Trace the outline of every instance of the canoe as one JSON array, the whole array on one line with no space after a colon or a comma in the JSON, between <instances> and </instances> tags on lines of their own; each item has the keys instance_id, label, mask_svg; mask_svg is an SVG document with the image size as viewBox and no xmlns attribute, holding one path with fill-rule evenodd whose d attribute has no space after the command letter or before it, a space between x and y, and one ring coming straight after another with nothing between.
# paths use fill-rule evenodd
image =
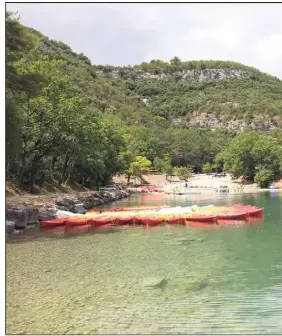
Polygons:
<instances>
[{"instance_id":1,"label":"canoe","mask_svg":"<svg viewBox=\"0 0 282 336\"><path fill-rule=\"evenodd\" d=\"M134 212L152 210L157 210L161 208L162 207L133 207L131 208L114 208L104 209L102 210L103 214L105 212Z\"/></svg>"},{"instance_id":2,"label":"canoe","mask_svg":"<svg viewBox=\"0 0 282 336\"><path fill-rule=\"evenodd\" d=\"M216 215L217 219L225 219L229 220L228 219L232 220L237 219L246 219L248 216L248 212L246 211L243 212L231 213L226 212L228 213L220 213Z\"/></svg>"},{"instance_id":3,"label":"canoe","mask_svg":"<svg viewBox=\"0 0 282 336\"><path fill-rule=\"evenodd\" d=\"M181 217L170 217L172 218L167 218L166 221L168 224L185 224L185 218Z\"/></svg>"},{"instance_id":4,"label":"canoe","mask_svg":"<svg viewBox=\"0 0 282 336\"><path fill-rule=\"evenodd\" d=\"M99 217L97 218L90 218L89 220L89 224L96 226L108 224L112 223L113 221L112 217Z\"/></svg>"},{"instance_id":5,"label":"canoe","mask_svg":"<svg viewBox=\"0 0 282 336\"><path fill-rule=\"evenodd\" d=\"M189 221L202 222L216 222L216 216L214 215L208 215L192 214L194 215L187 216L185 219Z\"/></svg>"},{"instance_id":6,"label":"canoe","mask_svg":"<svg viewBox=\"0 0 282 336\"><path fill-rule=\"evenodd\" d=\"M101 213L101 210L95 209L89 209L89 211L88 209L86 213L99 213L97 214Z\"/></svg>"},{"instance_id":7,"label":"canoe","mask_svg":"<svg viewBox=\"0 0 282 336\"><path fill-rule=\"evenodd\" d=\"M257 216L261 216L263 213L263 208L258 208L254 209L249 209L248 212L249 216L255 216L253 217Z\"/></svg>"},{"instance_id":8,"label":"canoe","mask_svg":"<svg viewBox=\"0 0 282 336\"><path fill-rule=\"evenodd\" d=\"M113 223L116 225L125 225L131 223L132 217L133 216L125 216L123 217L119 217L113 218Z\"/></svg>"},{"instance_id":9,"label":"canoe","mask_svg":"<svg viewBox=\"0 0 282 336\"><path fill-rule=\"evenodd\" d=\"M65 223L66 226L80 226L87 225L90 219L89 217L68 217L70 218L66 218Z\"/></svg>"},{"instance_id":10,"label":"canoe","mask_svg":"<svg viewBox=\"0 0 282 336\"><path fill-rule=\"evenodd\" d=\"M150 226L158 225L162 224L164 222L162 218L148 218L150 217L146 218L145 217L143 218L142 219L142 223L146 225L152 225Z\"/></svg>"},{"instance_id":11,"label":"canoe","mask_svg":"<svg viewBox=\"0 0 282 336\"><path fill-rule=\"evenodd\" d=\"M65 222L67 218L56 218L58 219L46 220L40 221L41 228L42 227L49 227L65 225Z\"/></svg>"}]
</instances>

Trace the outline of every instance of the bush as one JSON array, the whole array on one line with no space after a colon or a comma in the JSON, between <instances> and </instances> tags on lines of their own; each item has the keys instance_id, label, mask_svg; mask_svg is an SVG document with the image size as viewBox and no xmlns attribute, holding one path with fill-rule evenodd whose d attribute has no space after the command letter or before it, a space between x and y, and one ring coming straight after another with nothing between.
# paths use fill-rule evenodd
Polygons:
<instances>
[{"instance_id":1,"label":"bush","mask_svg":"<svg viewBox=\"0 0 282 336\"><path fill-rule=\"evenodd\" d=\"M271 170L261 167L260 166L257 170L257 171L254 178L255 183L257 183L261 188L265 188L269 186L273 179L273 173Z\"/></svg>"}]
</instances>

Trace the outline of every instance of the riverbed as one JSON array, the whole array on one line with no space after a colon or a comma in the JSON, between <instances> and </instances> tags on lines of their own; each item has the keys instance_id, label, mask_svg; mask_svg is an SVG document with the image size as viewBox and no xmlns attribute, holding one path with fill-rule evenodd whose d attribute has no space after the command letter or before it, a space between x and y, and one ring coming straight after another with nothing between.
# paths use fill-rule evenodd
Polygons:
<instances>
[{"instance_id":1,"label":"riverbed","mask_svg":"<svg viewBox=\"0 0 282 336\"><path fill-rule=\"evenodd\" d=\"M228 227L213 225L202 227L175 225L164 225L152 228L123 226L106 228L84 233L66 233L59 229L55 232L31 231L7 238L6 251L6 333L11 334L175 334L214 333L273 334L282 332L282 197L274 192L238 195L220 195L202 198L198 196L135 195L104 207L111 207L160 205L221 204L244 203L264 207L264 218L260 221L245 224L239 223Z\"/></svg>"}]
</instances>

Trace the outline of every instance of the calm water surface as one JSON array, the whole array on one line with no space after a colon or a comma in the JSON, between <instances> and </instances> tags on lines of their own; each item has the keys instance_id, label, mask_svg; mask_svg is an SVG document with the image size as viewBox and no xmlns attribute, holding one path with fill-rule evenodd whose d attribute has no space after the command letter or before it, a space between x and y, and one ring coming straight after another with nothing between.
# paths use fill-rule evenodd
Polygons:
<instances>
[{"instance_id":1,"label":"calm water surface","mask_svg":"<svg viewBox=\"0 0 282 336\"><path fill-rule=\"evenodd\" d=\"M222 204L239 202L265 207L263 222L225 227L212 225L208 228L166 225L154 228L130 227L110 228L83 234L57 232L53 233L32 232L7 239L6 252L6 332L17 334L118 334L241 333L265 334L282 333L282 197L274 194L263 193L258 195L248 195L225 198L199 200L180 196L176 198L154 195L136 196L117 202L111 206L155 205Z\"/></svg>"}]
</instances>

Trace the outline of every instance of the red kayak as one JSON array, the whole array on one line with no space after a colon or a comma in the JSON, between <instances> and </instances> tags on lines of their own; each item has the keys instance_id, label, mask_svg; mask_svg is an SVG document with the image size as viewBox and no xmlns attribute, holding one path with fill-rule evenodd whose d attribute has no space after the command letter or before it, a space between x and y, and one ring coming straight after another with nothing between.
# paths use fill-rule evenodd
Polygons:
<instances>
[{"instance_id":1,"label":"red kayak","mask_svg":"<svg viewBox=\"0 0 282 336\"><path fill-rule=\"evenodd\" d=\"M164 222L162 218L142 218L142 223L146 225L150 225L153 226L162 224Z\"/></svg>"},{"instance_id":2,"label":"red kayak","mask_svg":"<svg viewBox=\"0 0 282 336\"><path fill-rule=\"evenodd\" d=\"M216 220L216 216L214 215L198 215L194 214L196 215L192 215L186 218L185 219L189 221L202 222L215 222Z\"/></svg>"},{"instance_id":3,"label":"red kayak","mask_svg":"<svg viewBox=\"0 0 282 336\"><path fill-rule=\"evenodd\" d=\"M113 221L112 217L99 217L97 218L90 218L89 220L89 224L96 226L108 224L112 223Z\"/></svg>"},{"instance_id":4,"label":"red kayak","mask_svg":"<svg viewBox=\"0 0 282 336\"><path fill-rule=\"evenodd\" d=\"M239 219L246 219L248 216L248 212L246 211L242 212L234 213L219 213L217 216L218 219L225 219L229 220L230 218L230 220Z\"/></svg>"},{"instance_id":5,"label":"red kayak","mask_svg":"<svg viewBox=\"0 0 282 336\"><path fill-rule=\"evenodd\" d=\"M89 209L89 211L88 209L86 213L101 213L101 210L95 209Z\"/></svg>"},{"instance_id":6,"label":"red kayak","mask_svg":"<svg viewBox=\"0 0 282 336\"><path fill-rule=\"evenodd\" d=\"M181 217L171 217L173 218L169 218L165 221L169 224L185 224L185 218Z\"/></svg>"},{"instance_id":7,"label":"red kayak","mask_svg":"<svg viewBox=\"0 0 282 336\"><path fill-rule=\"evenodd\" d=\"M56 219L41 221L40 222L41 227L49 227L65 225L65 220L66 222L67 218L58 218Z\"/></svg>"},{"instance_id":8,"label":"red kayak","mask_svg":"<svg viewBox=\"0 0 282 336\"><path fill-rule=\"evenodd\" d=\"M263 208L253 208L255 209L250 209L248 210L248 214L251 216L261 216L263 213Z\"/></svg>"},{"instance_id":9,"label":"red kayak","mask_svg":"<svg viewBox=\"0 0 282 336\"><path fill-rule=\"evenodd\" d=\"M126 212L126 211L130 212L134 212L150 210L157 210L161 208L159 207L133 207L131 208L114 208L104 209L101 211L106 212Z\"/></svg>"},{"instance_id":10,"label":"red kayak","mask_svg":"<svg viewBox=\"0 0 282 336\"><path fill-rule=\"evenodd\" d=\"M67 218L65 221L66 226L80 226L87 225L90 219L88 217L80 218L82 217L79 217L75 218Z\"/></svg>"},{"instance_id":11,"label":"red kayak","mask_svg":"<svg viewBox=\"0 0 282 336\"><path fill-rule=\"evenodd\" d=\"M116 225L125 225L131 223L132 216L126 216L122 217L119 217L113 218L113 223Z\"/></svg>"}]
</instances>

